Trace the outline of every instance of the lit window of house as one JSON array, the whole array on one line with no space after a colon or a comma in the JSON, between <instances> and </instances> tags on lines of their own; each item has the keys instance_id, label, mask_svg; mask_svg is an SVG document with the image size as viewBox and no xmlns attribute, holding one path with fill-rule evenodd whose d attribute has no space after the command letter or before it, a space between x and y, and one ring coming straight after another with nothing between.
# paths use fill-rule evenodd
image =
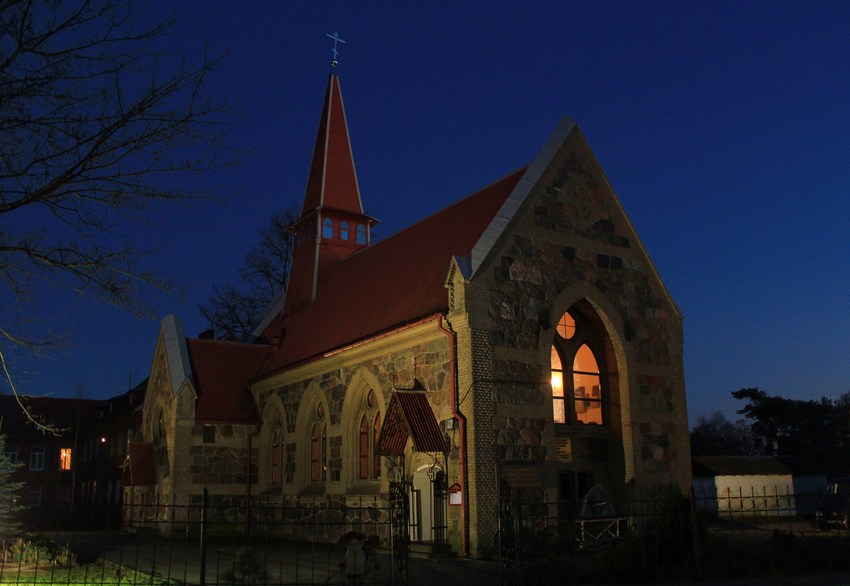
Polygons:
<instances>
[{"instance_id":1,"label":"lit window of house","mask_svg":"<svg viewBox=\"0 0 850 586\"><path fill-rule=\"evenodd\" d=\"M60 448L60 470L68 471L71 470L72 460L72 450L69 448Z\"/></svg>"}]
</instances>

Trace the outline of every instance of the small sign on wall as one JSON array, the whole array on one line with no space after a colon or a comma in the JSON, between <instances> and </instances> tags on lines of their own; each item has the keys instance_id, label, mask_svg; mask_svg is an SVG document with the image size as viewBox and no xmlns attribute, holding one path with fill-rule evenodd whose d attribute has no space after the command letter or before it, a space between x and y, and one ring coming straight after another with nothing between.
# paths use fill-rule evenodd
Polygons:
<instances>
[{"instance_id":1,"label":"small sign on wall","mask_svg":"<svg viewBox=\"0 0 850 586\"><path fill-rule=\"evenodd\" d=\"M460 485L456 483L451 486L447 489L448 499L448 504L451 506L462 506L462 494Z\"/></svg>"}]
</instances>

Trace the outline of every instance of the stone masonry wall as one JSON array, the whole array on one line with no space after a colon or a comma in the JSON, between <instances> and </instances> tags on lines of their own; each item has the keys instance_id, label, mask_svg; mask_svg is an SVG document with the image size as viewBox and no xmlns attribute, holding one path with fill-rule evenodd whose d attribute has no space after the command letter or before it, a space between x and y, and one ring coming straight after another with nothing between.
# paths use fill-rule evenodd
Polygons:
<instances>
[{"instance_id":1,"label":"stone masonry wall","mask_svg":"<svg viewBox=\"0 0 850 586\"><path fill-rule=\"evenodd\" d=\"M497 385L494 394L496 404L521 415L495 418L498 456L504 462L539 462L551 455L543 440L545 428L551 424L551 391L547 383L549 363L528 363L529 352L543 355L540 340L549 345L543 333L552 330L551 316L568 308L552 306L559 293L580 280L589 283L606 298L622 320L620 336L634 357L638 388L627 388L628 394L640 393L638 402L630 397L620 397L638 409L632 414L638 429L638 473L668 477L681 470L678 460L689 456L680 449L687 437L684 389L681 368L681 325L675 307L670 303L664 289L583 140L573 134L555 166L544 177L486 275L486 287L491 292L486 311L491 324L490 341L496 353L492 369L508 382ZM512 351L522 351L517 359L510 358Z\"/></svg>"},{"instance_id":2,"label":"stone masonry wall","mask_svg":"<svg viewBox=\"0 0 850 586\"><path fill-rule=\"evenodd\" d=\"M263 414L266 404L274 392L284 406L286 425L286 461L285 480L288 485L296 482L298 466L305 466L310 446L300 448L297 444L296 423L299 409L306 391L314 382L318 384L323 401L329 413L328 441L329 445L329 483L334 484L346 480L346 473L353 475L356 471L346 471L342 454L343 444L352 441L354 431L342 429L342 416L347 391L354 377L360 369L366 369L377 379L379 387L374 390L383 396L384 410L388 404L393 388L404 389L425 387L435 412L446 411L451 407L448 382L451 366L451 359L448 344L442 338L391 351L382 356L337 368L330 369L317 377L304 379L258 395L259 411Z\"/></svg>"}]
</instances>

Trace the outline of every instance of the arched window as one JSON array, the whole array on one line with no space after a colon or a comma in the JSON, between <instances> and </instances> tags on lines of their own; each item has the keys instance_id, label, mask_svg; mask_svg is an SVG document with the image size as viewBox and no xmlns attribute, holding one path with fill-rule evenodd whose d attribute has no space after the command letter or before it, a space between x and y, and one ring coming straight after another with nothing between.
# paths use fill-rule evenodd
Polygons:
<instances>
[{"instance_id":1,"label":"arched window","mask_svg":"<svg viewBox=\"0 0 850 586\"><path fill-rule=\"evenodd\" d=\"M325 218L322 223L322 238L333 238L333 224L331 218Z\"/></svg>"},{"instance_id":2,"label":"arched window","mask_svg":"<svg viewBox=\"0 0 850 586\"><path fill-rule=\"evenodd\" d=\"M313 423L311 434L311 481L323 481L326 479L327 467L327 427L325 423Z\"/></svg>"},{"instance_id":3,"label":"arched window","mask_svg":"<svg viewBox=\"0 0 850 586\"><path fill-rule=\"evenodd\" d=\"M381 416L380 412L377 412L374 417L372 429L373 449L373 478L380 478L382 469L381 464L381 457L376 451L380 434L381 420Z\"/></svg>"},{"instance_id":4,"label":"arched window","mask_svg":"<svg viewBox=\"0 0 850 586\"><path fill-rule=\"evenodd\" d=\"M368 479L370 475L370 461L371 457L370 446L370 424L365 414L361 419L359 429L359 479Z\"/></svg>"},{"instance_id":5,"label":"arched window","mask_svg":"<svg viewBox=\"0 0 850 586\"><path fill-rule=\"evenodd\" d=\"M340 239L348 241L349 237L349 225L347 221L342 221L340 224Z\"/></svg>"},{"instance_id":6,"label":"arched window","mask_svg":"<svg viewBox=\"0 0 850 586\"><path fill-rule=\"evenodd\" d=\"M381 415L377 405L377 398L374 389L369 389L364 398L358 426L358 473L357 477L361 480L378 479L381 474L381 457L376 453L376 449L380 431Z\"/></svg>"},{"instance_id":7,"label":"arched window","mask_svg":"<svg viewBox=\"0 0 850 586\"><path fill-rule=\"evenodd\" d=\"M562 424L574 423L578 424L605 425L605 403L602 371L598 357L593 347L596 343L591 325L585 320L568 311L563 314L558 323L550 354L553 413L554 422Z\"/></svg>"},{"instance_id":8,"label":"arched window","mask_svg":"<svg viewBox=\"0 0 850 586\"><path fill-rule=\"evenodd\" d=\"M366 244L366 227L362 224L358 224L356 228L356 240L357 244Z\"/></svg>"},{"instance_id":9,"label":"arched window","mask_svg":"<svg viewBox=\"0 0 850 586\"><path fill-rule=\"evenodd\" d=\"M310 436L310 481L325 481L327 477L327 462L328 458L327 445L327 425L324 419L324 406L321 402L316 405Z\"/></svg>"},{"instance_id":10,"label":"arched window","mask_svg":"<svg viewBox=\"0 0 850 586\"><path fill-rule=\"evenodd\" d=\"M282 415L278 413L273 423L274 427L271 438L271 485L281 484L283 472L283 422Z\"/></svg>"}]
</instances>

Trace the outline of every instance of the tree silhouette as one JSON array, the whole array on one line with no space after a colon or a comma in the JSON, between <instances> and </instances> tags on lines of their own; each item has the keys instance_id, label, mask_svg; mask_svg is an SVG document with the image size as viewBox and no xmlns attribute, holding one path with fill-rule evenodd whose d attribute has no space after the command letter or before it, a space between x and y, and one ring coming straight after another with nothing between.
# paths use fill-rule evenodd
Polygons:
<instances>
[{"instance_id":1,"label":"tree silhouette","mask_svg":"<svg viewBox=\"0 0 850 586\"><path fill-rule=\"evenodd\" d=\"M238 270L239 280L236 285L213 285L213 293L205 304L199 304L199 311L212 330L241 339L247 338L259 324L272 303L285 289L289 273L293 241L289 228L297 219L297 211L291 208L278 210L273 216L268 226L259 231L260 240L244 257L244 265Z\"/></svg>"},{"instance_id":2,"label":"tree silhouette","mask_svg":"<svg viewBox=\"0 0 850 586\"><path fill-rule=\"evenodd\" d=\"M158 246L125 241L123 229L128 222L141 222L162 211L160 205L195 200L199 195L176 187L175 174L193 173L222 165L222 129L228 106L205 97L205 81L220 60L205 55L195 61L166 51L161 43L176 23L172 17L151 23L149 7L131 0L78 0L70 3L47 0L0 1L0 365L13 392L18 394L5 357L9 349L22 346L37 352L56 343L56 337L43 338L31 333L32 324L44 318L44 311L34 306L39 290L69 289L141 315L148 309L138 293L141 284L167 288L168 283L142 267L142 259Z\"/></svg>"}]
</instances>

